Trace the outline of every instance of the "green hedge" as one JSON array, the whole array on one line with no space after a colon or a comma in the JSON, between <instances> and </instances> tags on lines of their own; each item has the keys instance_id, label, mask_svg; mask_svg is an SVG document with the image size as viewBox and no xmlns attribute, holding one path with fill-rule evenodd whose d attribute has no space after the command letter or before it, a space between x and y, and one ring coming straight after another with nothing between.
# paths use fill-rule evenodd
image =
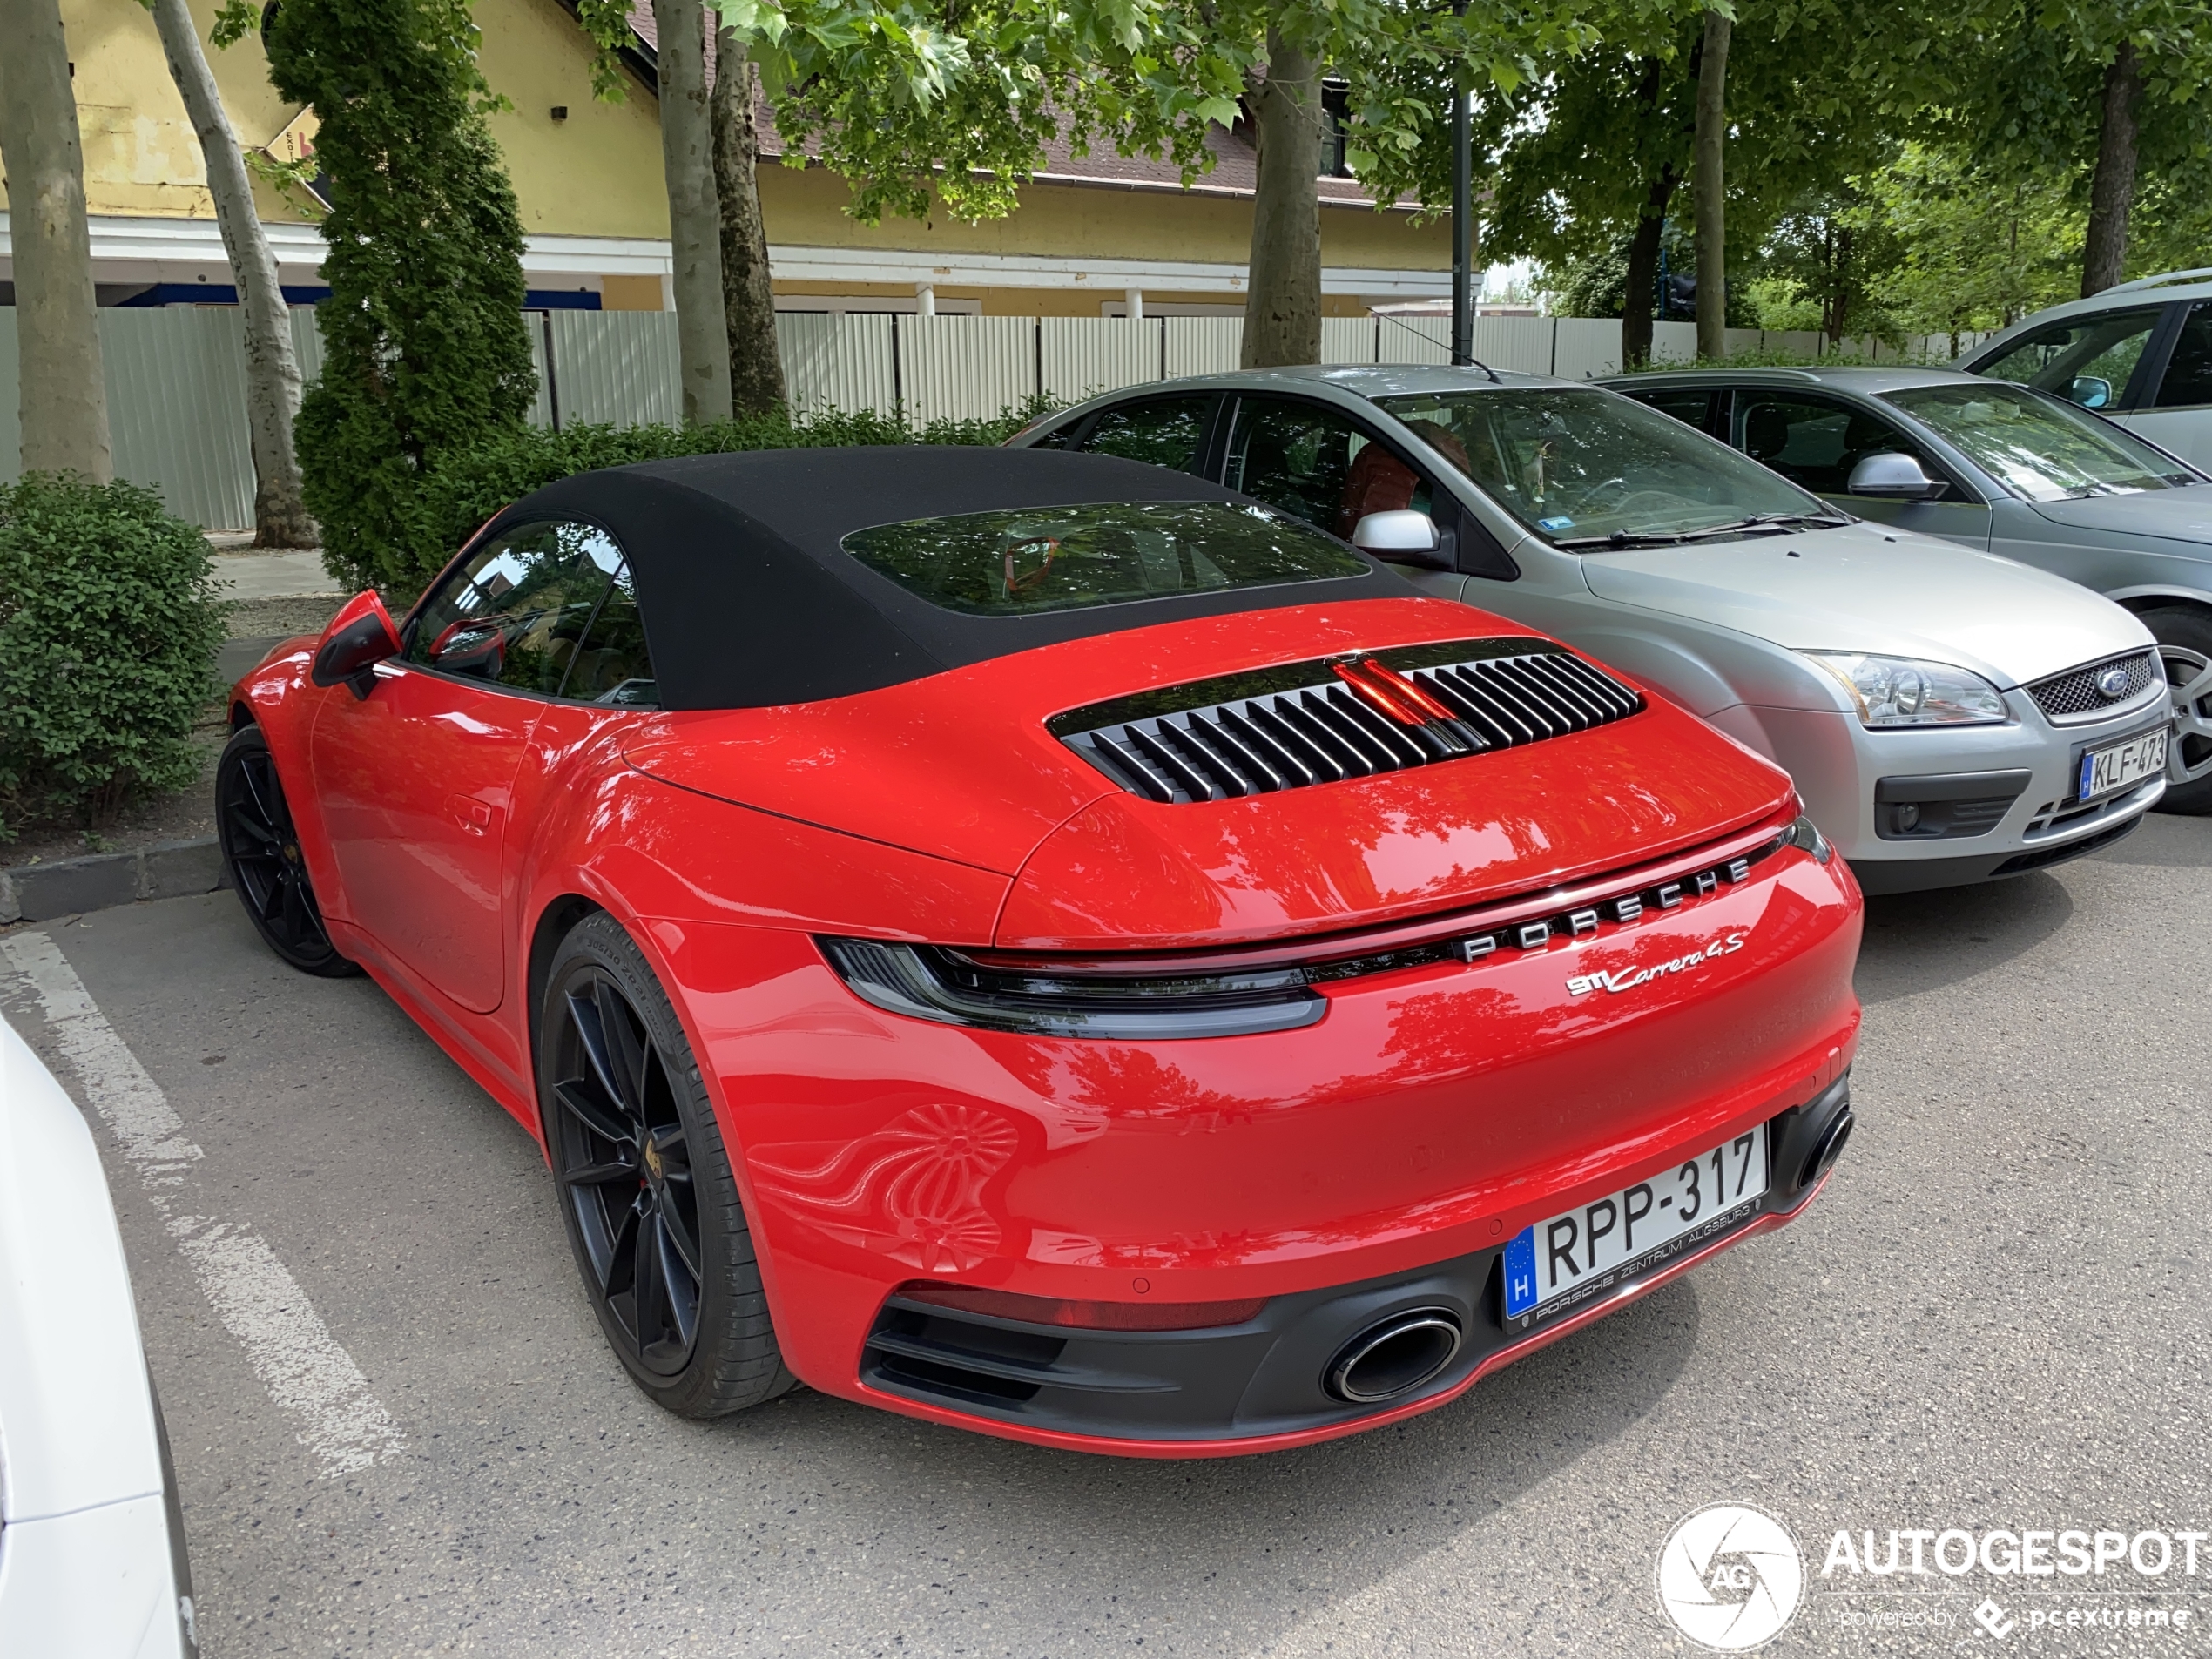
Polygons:
<instances>
[{"instance_id":1,"label":"green hedge","mask_svg":"<svg viewBox=\"0 0 2212 1659\"><path fill-rule=\"evenodd\" d=\"M33 475L0 490L0 839L30 820L73 819L93 826L109 820L133 792L180 787L193 779L199 761L190 735L211 694L216 653L224 632L223 610L213 586L210 546L199 529L167 513L155 492L125 482L98 487L76 477Z\"/></svg>"},{"instance_id":2,"label":"green hedge","mask_svg":"<svg viewBox=\"0 0 2212 1659\"><path fill-rule=\"evenodd\" d=\"M870 414L824 414L795 421L780 412L698 427L577 425L556 432L536 428L493 432L474 445L448 452L415 485L407 516L410 532L403 557L365 568L326 550L332 573L353 589L374 585L408 601L445 565L470 534L507 505L544 485L581 472L673 456L781 448L913 443L998 444L1052 405L1035 399L992 420L935 421L918 432L897 421Z\"/></svg>"}]
</instances>

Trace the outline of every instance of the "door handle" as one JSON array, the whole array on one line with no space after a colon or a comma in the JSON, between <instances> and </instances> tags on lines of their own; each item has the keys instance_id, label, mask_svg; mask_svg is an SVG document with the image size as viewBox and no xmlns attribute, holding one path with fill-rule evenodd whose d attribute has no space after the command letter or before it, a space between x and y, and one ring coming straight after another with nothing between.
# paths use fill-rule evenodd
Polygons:
<instances>
[{"instance_id":1,"label":"door handle","mask_svg":"<svg viewBox=\"0 0 2212 1659\"><path fill-rule=\"evenodd\" d=\"M457 794L449 798L447 809L466 833L480 835L487 832L492 821L493 809L489 804L470 796Z\"/></svg>"}]
</instances>

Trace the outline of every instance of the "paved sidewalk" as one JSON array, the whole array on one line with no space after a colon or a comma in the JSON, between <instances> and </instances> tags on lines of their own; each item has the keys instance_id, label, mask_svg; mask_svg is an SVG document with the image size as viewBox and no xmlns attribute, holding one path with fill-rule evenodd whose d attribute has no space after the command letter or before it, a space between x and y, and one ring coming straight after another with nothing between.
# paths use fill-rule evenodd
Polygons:
<instances>
[{"instance_id":1,"label":"paved sidewalk","mask_svg":"<svg viewBox=\"0 0 2212 1659\"><path fill-rule=\"evenodd\" d=\"M218 551L214 572L226 598L258 599L303 597L342 591L340 584L325 570L320 550L309 549L263 553Z\"/></svg>"}]
</instances>

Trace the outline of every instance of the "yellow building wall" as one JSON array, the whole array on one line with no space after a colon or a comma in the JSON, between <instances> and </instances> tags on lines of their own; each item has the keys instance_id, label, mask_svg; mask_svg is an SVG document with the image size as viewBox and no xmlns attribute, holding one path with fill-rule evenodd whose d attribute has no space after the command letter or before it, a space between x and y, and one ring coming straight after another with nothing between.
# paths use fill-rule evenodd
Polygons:
<instances>
[{"instance_id":1,"label":"yellow building wall","mask_svg":"<svg viewBox=\"0 0 2212 1659\"><path fill-rule=\"evenodd\" d=\"M547 234L665 239L669 229L655 98L627 77L622 102L600 102L590 92L589 43L558 0L475 0L485 77L513 107L489 118L510 172L526 232ZM1046 184L1027 185L1014 216L970 226L941 212L926 225L896 218L867 226L846 215L846 185L826 169L763 165L759 178L770 240L784 246L1243 264L1250 250L1249 200ZM82 120L88 206L96 216L213 218L202 154L169 74L151 13L137 0L60 0ZM1320 215L1325 265L1439 271L1449 266L1448 226L1413 225L1404 213L1330 206ZM209 58L241 145L266 146L299 112L273 88L258 34L225 51L208 46ZM1096 315L1100 296L1070 290L962 289L992 313ZM257 178L256 197L265 219L313 218L313 202L285 199ZM212 29L218 0L188 0L204 41ZM1201 303L1225 296L1202 292L1180 298ZM1328 309L1359 311L1347 296ZM623 303L645 304L643 288Z\"/></svg>"},{"instance_id":2,"label":"yellow building wall","mask_svg":"<svg viewBox=\"0 0 2212 1659\"><path fill-rule=\"evenodd\" d=\"M553 0L476 0L485 76L515 106L489 118L515 185L525 230L546 233L665 239L668 226L655 102L632 81L621 104L601 103L591 97L589 46L572 17ZM79 107L88 209L96 215L212 219L204 157L170 76L152 15L138 0L61 0ZM268 144L300 111L273 89L259 35L250 35L228 50L206 49L240 145L254 151ZM265 219L312 218L319 214L312 201L287 201L257 178L256 199ZM204 43L212 30L218 0L188 0ZM566 105L566 120L551 119L556 105Z\"/></svg>"},{"instance_id":3,"label":"yellow building wall","mask_svg":"<svg viewBox=\"0 0 2212 1659\"><path fill-rule=\"evenodd\" d=\"M1251 203L1245 199L1039 183L1023 186L1015 214L972 226L941 213L924 225L888 216L875 226L862 225L843 212L850 196L843 179L825 168L763 165L758 172L769 239L778 245L1018 255L1074 256L1244 264L1251 250ZM1391 269L1449 269L1449 224L1415 225L1409 215L1358 207L1325 207L1320 214L1323 264Z\"/></svg>"}]
</instances>

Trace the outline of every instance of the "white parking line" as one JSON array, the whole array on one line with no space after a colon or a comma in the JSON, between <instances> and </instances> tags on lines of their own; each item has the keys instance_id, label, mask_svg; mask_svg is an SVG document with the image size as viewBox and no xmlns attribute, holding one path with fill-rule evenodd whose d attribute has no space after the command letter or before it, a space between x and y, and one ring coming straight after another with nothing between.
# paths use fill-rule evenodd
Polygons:
<instances>
[{"instance_id":1,"label":"white parking line","mask_svg":"<svg viewBox=\"0 0 2212 1659\"><path fill-rule=\"evenodd\" d=\"M50 935L29 932L0 941L0 949L35 993L83 1089L141 1182L221 1321L243 1346L248 1361L274 1400L302 1421L298 1438L318 1459L327 1477L359 1471L405 1449L401 1433L348 1352L333 1337L296 1280L251 1226L186 1211L199 1187L193 1167L204 1157L162 1092L105 1017Z\"/></svg>"}]
</instances>

